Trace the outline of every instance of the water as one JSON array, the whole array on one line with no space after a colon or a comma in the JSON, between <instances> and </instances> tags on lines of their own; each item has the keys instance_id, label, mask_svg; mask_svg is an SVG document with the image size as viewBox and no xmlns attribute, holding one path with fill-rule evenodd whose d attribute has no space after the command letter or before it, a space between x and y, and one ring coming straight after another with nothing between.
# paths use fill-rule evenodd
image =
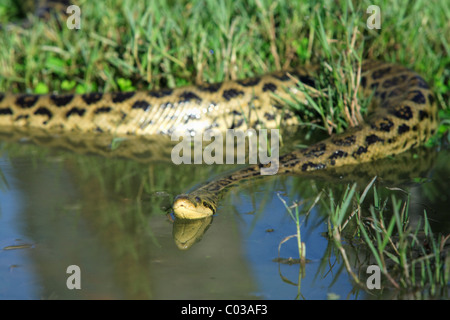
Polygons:
<instances>
[{"instance_id":1,"label":"water","mask_svg":"<svg viewBox=\"0 0 450 320\"><path fill-rule=\"evenodd\" d=\"M0 163L2 177L0 197L0 299L303 299L326 299L332 297L343 299L364 299L373 297L371 293L355 287L340 258L326 237L328 216L320 205L314 208L307 217L302 216L302 241L306 242L308 263L303 268L297 263L286 263L299 257L295 238L282 242L297 231L295 225L278 195L289 204L299 200L310 204L319 190L334 185L337 199L347 186L347 182L334 179L288 176L244 183L230 191L221 202L216 216L198 229L202 236L186 250L180 250L175 240L181 235L180 230L192 230L193 226L174 225L172 216L167 210L174 196L232 167L220 166L177 166L168 161L147 162L90 155L83 155L58 149L19 142L3 142ZM411 205L413 224L426 208L436 232L449 232L448 208L450 195L446 187L449 180L448 151L443 149L428 165L428 178L404 186L413 193ZM66 271L72 264L80 267L81 290L67 288L67 279L72 275ZM353 259L361 258L366 254L358 253ZM277 263L279 256L285 263Z\"/></svg>"}]
</instances>

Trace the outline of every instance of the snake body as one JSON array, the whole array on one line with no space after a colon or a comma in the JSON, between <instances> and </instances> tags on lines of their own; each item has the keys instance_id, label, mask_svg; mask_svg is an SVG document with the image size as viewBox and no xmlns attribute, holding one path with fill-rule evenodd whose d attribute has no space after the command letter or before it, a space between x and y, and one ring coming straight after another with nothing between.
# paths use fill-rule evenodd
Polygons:
<instances>
[{"instance_id":1,"label":"snake body","mask_svg":"<svg viewBox=\"0 0 450 320\"><path fill-rule=\"evenodd\" d=\"M249 79L160 90L131 92L52 95L16 94L0 94L0 126L15 126L37 128L44 128L51 132L71 131L78 133L109 133L117 136L138 135L171 134L175 131L197 133L210 129L223 131L229 128L236 129L246 126L255 127L262 123L269 128L276 128L282 120L285 125L295 124L297 120L293 113L288 110L281 112L283 99L292 99L292 94L304 101L304 95L296 86L297 78L307 84L312 84L312 79L305 70L300 69L287 72L278 72ZM288 92L281 88L292 88Z\"/></svg>"},{"instance_id":2,"label":"snake body","mask_svg":"<svg viewBox=\"0 0 450 320\"><path fill-rule=\"evenodd\" d=\"M171 134L178 130L195 134L210 129L221 130L263 126L267 128L294 125L298 121L293 112L284 108L285 101L295 99L305 102L304 92L299 90L298 81L310 88L314 86L313 69L295 69L247 79L220 83L196 85L172 89L132 92L49 95L19 94L0 94L0 127L38 128L49 132L105 133L121 136L147 136L157 134ZM297 150L280 157L279 173L298 173L365 162L397 154L421 144L434 134L437 124L437 107L434 96L424 79L414 72L402 66L376 61L363 61L360 86L365 97L372 96L372 109L365 123L306 148ZM241 180L260 175L261 165L253 165L206 184L190 193L178 196L173 205L175 215L180 218L195 219L215 214L218 200L225 189Z\"/></svg>"},{"instance_id":3,"label":"snake body","mask_svg":"<svg viewBox=\"0 0 450 320\"><path fill-rule=\"evenodd\" d=\"M364 124L351 128L345 132L331 137L304 149L299 149L280 157L278 174L285 174L293 173L298 174L318 170L362 163L401 153L408 149L416 147L423 143L435 132L437 124L437 108L434 96L426 82L416 73L401 66L374 61L365 61L362 66L361 87L365 96L373 96L372 109ZM221 178L210 182L187 194L179 195L175 200L173 207L175 216L182 219L195 219L207 217L213 215L217 209L217 202L223 194L224 190L240 181L259 176L262 165L253 165Z\"/></svg>"}]
</instances>

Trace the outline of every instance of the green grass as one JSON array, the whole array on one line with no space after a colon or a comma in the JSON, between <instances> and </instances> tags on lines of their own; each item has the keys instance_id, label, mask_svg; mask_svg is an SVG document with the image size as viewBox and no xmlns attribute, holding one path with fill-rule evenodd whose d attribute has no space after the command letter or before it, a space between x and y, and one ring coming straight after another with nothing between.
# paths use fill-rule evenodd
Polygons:
<instances>
[{"instance_id":1,"label":"green grass","mask_svg":"<svg viewBox=\"0 0 450 320\"><path fill-rule=\"evenodd\" d=\"M410 223L409 207L412 195L398 188L386 198L377 191L376 177L359 193L356 184L348 185L341 196L337 195L334 189L328 188L323 189L314 197L289 206L283 198L278 196L296 225L297 234L284 237L278 248L291 238L297 238L300 260L300 273L304 272L304 264L307 258L305 244L301 239L301 230L303 222L313 210L326 211L327 236L332 244L334 254L345 268L355 284L355 289L360 289L371 295L378 295L382 297L411 298L417 299L448 298L450 278L449 235L434 234L430 226L426 210L417 224ZM381 284L380 290L374 290L368 287L367 282L368 277L367 269L370 265L379 267ZM330 265L334 265L330 252L326 251L322 260L326 270L331 269ZM341 271L337 271L336 277Z\"/></svg>"},{"instance_id":2,"label":"green grass","mask_svg":"<svg viewBox=\"0 0 450 320\"><path fill-rule=\"evenodd\" d=\"M423 217L415 227L410 224L409 211L410 193L405 201L399 200L397 195L393 193L390 199L382 199L377 192L377 188L373 185L375 178L361 194L354 198L355 185L347 190L340 202L336 204L330 194L331 202L329 208L329 236L334 242L344 260L347 270L355 282L365 289L365 280L367 276L363 269L367 267L366 262L359 261L355 263L362 272L357 273L349 262L348 255L345 248L345 243L364 243L373 258L371 264L378 265L384 277L383 289L392 290L400 297L426 298L439 297L448 297L448 286L450 279L448 248L447 242L450 235L435 235L429 225L426 211L425 209ZM363 208L363 202L369 202L368 210ZM371 203L367 196L370 192L374 196Z\"/></svg>"}]
</instances>

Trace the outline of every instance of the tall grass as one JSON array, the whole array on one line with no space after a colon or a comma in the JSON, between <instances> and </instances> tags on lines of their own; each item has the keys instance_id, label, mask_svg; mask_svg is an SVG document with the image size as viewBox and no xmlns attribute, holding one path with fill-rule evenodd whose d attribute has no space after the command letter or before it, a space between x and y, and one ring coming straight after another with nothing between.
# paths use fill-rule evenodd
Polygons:
<instances>
[{"instance_id":1,"label":"tall grass","mask_svg":"<svg viewBox=\"0 0 450 320\"><path fill-rule=\"evenodd\" d=\"M428 222L426 210L418 226L412 227L409 221L409 210L410 195L405 201L399 200L393 193L390 199L381 199L374 184L375 178L366 188L362 194L353 198L354 186L348 189L341 201L329 207L329 235L341 253L348 271L356 283L364 287L365 281L359 277L350 264L344 245L345 241L356 237L364 242L368 250L387 281L384 287L393 289L402 294L411 294L415 297L431 297L436 296L443 297L448 295L448 285L450 280L449 265L449 246L445 244L449 240L450 235L434 235ZM369 206L369 210L363 210L363 202L371 201L367 198L369 191L373 194L373 199ZM356 228L349 227L348 223L351 219L355 220Z\"/></svg>"},{"instance_id":2,"label":"tall grass","mask_svg":"<svg viewBox=\"0 0 450 320\"><path fill-rule=\"evenodd\" d=\"M0 20L3 27L0 32L0 90L23 91L73 91L118 90L148 87L169 87L204 81L218 81L252 75L286 67L324 61L333 67L336 62L345 62L349 59L376 58L401 63L422 73L434 87L442 107L448 106L450 50L448 35L450 16L450 5L444 1L416 1L407 5L402 1L381 1L381 30L369 30L366 25L369 15L366 11L371 2L327 1L321 3L281 0L275 2L263 0L237 1L136 1L124 0L95 2L78 0L82 15L81 30L72 30L54 20L40 21L31 16L32 28L26 29L10 24L23 19L22 10L16 1L6 0L0 4Z\"/></svg>"}]
</instances>

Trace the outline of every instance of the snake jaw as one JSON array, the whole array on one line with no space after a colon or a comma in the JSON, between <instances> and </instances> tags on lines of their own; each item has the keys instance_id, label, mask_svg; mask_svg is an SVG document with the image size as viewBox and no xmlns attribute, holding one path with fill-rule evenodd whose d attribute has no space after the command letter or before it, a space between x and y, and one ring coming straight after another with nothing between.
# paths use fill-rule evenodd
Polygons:
<instances>
[{"instance_id":1,"label":"snake jaw","mask_svg":"<svg viewBox=\"0 0 450 320\"><path fill-rule=\"evenodd\" d=\"M193 198L188 195L184 194L177 196L174 202L173 206L173 210L176 218L183 219L188 219L188 220L205 218L211 216L215 213L214 209L209 205L204 202L202 203L201 199L198 197Z\"/></svg>"}]
</instances>

